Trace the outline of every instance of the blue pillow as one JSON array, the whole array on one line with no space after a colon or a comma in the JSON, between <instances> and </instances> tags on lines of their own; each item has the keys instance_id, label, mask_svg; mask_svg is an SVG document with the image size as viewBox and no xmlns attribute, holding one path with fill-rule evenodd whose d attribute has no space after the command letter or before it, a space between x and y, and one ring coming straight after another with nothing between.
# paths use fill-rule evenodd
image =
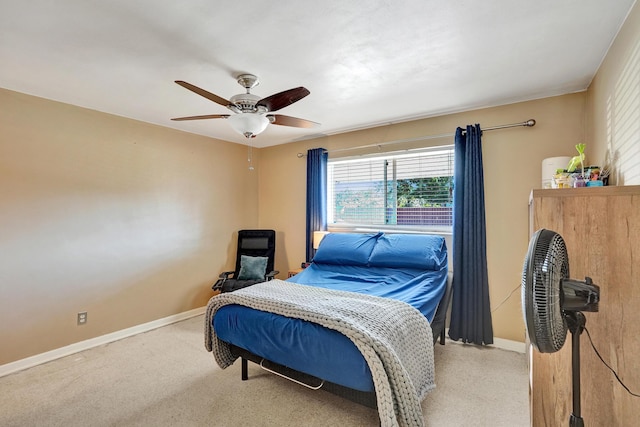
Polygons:
<instances>
[{"instance_id":1,"label":"blue pillow","mask_svg":"<svg viewBox=\"0 0 640 427\"><path fill-rule=\"evenodd\" d=\"M243 255L241 255L241 267L238 276L237 280L263 280L265 279L268 257L254 257Z\"/></svg>"},{"instance_id":2,"label":"blue pillow","mask_svg":"<svg viewBox=\"0 0 640 427\"><path fill-rule=\"evenodd\" d=\"M369 266L377 267L408 268L437 271L447 265L447 251L444 237L433 235L407 234L386 234L378 239L369 260Z\"/></svg>"},{"instance_id":3,"label":"blue pillow","mask_svg":"<svg viewBox=\"0 0 640 427\"><path fill-rule=\"evenodd\" d=\"M353 233L329 233L323 239L313 259L314 263L319 263L339 265L343 265L366 266L369 258L377 240L382 233L371 234Z\"/></svg>"}]
</instances>

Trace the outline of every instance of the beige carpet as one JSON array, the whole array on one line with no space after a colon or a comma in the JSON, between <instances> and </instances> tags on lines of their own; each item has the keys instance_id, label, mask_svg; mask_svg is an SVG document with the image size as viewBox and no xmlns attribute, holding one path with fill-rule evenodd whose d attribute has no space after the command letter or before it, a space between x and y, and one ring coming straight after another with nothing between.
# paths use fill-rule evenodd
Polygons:
<instances>
[{"instance_id":1,"label":"beige carpet","mask_svg":"<svg viewBox=\"0 0 640 427\"><path fill-rule=\"evenodd\" d=\"M0 426L303 426L378 426L377 411L350 402L325 392L309 390L261 370L255 364L249 363L249 381L240 381L240 362L225 370L219 369L210 353L205 352L203 341L203 315L191 319L80 353L0 378ZM448 343L435 346L436 379L437 387L422 403L427 426L529 426L526 359L524 355L503 350Z\"/></svg>"}]
</instances>

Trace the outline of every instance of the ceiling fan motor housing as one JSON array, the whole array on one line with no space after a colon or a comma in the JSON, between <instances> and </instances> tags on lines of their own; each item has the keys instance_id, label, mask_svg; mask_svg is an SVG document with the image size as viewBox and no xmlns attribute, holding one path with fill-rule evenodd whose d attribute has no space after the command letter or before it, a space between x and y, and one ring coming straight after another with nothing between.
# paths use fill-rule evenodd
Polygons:
<instances>
[{"instance_id":1,"label":"ceiling fan motor housing","mask_svg":"<svg viewBox=\"0 0 640 427\"><path fill-rule=\"evenodd\" d=\"M256 112L256 104L262 97L249 93L233 95L229 100L232 104L238 108L242 112Z\"/></svg>"}]
</instances>

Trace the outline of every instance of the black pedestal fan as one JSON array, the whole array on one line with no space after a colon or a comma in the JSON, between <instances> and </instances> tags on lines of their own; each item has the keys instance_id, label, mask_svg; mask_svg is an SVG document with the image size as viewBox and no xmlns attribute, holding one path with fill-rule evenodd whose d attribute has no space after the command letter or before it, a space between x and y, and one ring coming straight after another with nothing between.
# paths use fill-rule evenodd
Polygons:
<instances>
[{"instance_id":1,"label":"black pedestal fan","mask_svg":"<svg viewBox=\"0 0 640 427\"><path fill-rule=\"evenodd\" d=\"M541 229L534 234L530 241L527 255L524 262L522 278L522 296L523 312L528 336L531 343L541 353L553 353L563 348L568 330L572 333L572 366L573 410L568 424L572 427L583 427L584 422L580 414L580 343L579 338L586 324L586 319L582 311L598 312L599 289L588 276L582 281L569 279L569 264L565 242L559 234L553 231Z\"/></svg>"}]
</instances>

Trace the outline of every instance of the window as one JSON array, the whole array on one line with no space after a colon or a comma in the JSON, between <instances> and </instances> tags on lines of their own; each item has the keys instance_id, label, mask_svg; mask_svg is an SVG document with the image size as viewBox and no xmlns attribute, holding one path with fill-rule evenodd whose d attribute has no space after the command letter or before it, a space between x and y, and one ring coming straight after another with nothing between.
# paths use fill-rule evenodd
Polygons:
<instances>
[{"instance_id":1,"label":"window","mask_svg":"<svg viewBox=\"0 0 640 427\"><path fill-rule=\"evenodd\" d=\"M328 224L330 228L382 227L439 230L450 230L452 223L453 162L454 151L453 146L444 146L412 153L379 155L365 158L328 160Z\"/></svg>"}]
</instances>

